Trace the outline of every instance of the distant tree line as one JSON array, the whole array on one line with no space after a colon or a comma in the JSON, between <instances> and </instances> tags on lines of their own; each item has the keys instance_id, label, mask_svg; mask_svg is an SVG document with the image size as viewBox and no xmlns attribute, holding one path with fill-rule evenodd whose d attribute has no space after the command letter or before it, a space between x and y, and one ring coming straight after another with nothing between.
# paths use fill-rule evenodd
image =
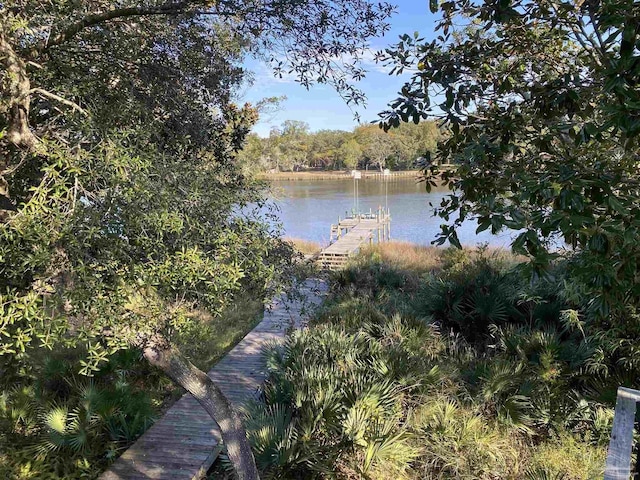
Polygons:
<instances>
[{"instance_id":1,"label":"distant tree line","mask_svg":"<svg viewBox=\"0 0 640 480\"><path fill-rule=\"evenodd\" d=\"M440 128L433 121L424 121L418 124L403 124L387 133L375 125L363 125L356 127L353 131L331 130L309 131L309 125L304 121L287 120L279 127L272 128L268 137L263 138L255 134L249 135L239 158L245 171L255 172L317 170L335 170L359 168L364 169L381 169L388 168L397 170L416 168L416 160L436 150L437 143L441 136Z\"/></svg>"}]
</instances>

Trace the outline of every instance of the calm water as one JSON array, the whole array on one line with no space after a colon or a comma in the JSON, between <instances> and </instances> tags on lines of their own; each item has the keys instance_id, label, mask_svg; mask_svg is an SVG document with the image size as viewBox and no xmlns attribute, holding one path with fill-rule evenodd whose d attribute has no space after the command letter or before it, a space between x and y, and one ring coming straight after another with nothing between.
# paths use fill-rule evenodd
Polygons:
<instances>
[{"instance_id":1,"label":"calm water","mask_svg":"<svg viewBox=\"0 0 640 480\"><path fill-rule=\"evenodd\" d=\"M306 239L325 244L329 241L330 225L337 222L339 216L344 217L346 212L354 208L353 180L322 180L320 181L279 181L273 182L275 204L280 208L279 215L287 237ZM443 219L433 216L433 208L430 204L436 206L448 192L446 189L426 193L424 185L416 183L413 179L388 181L388 204L391 214L391 238L426 245L430 244L440 230ZM368 212L370 208L375 211L379 205L385 206L385 186L382 180L360 180L358 189L360 210ZM494 236L486 231L476 235L477 223L471 222L459 229L458 234L461 243L465 245L474 245L486 242L493 246L507 246L514 234L509 232Z\"/></svg>"}]
</instances>

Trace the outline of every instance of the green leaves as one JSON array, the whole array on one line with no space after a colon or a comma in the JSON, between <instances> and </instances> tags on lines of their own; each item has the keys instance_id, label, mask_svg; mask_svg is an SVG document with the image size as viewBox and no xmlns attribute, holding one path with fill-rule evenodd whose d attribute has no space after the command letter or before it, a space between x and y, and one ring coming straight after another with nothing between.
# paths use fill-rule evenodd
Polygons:
<instances>
[{"instance_id":1,"label":"green leaves","mask_svg":"<svg viewBox=\"0 0 640 480\"><path fill-rule=\"evenodd\" d=\"M437 157L458 167L452 172L439 172L433 168L425 170L425 177L434 182L440 174L453 192L437 210L446 221L460 212L478 221L477 231L520 230L511 246L515 252L531 256L531 272L539 272L558 255L573 258L575 280L589 286L602 312L624 307L625 302L638 303L635 275L624 266L628 261L637 265L640 248L625 232L637 229L640 195L637 157L638 153L640 93L633 86L640 71L640 57L629 46L637 44L640 12L635 4L606 2L577 12L573 3L546 4L501 2L479 5L462 2L448 2L441 4L442 19L437 28L443 34L434 41L420 43L407 54L407 39L386 51L385 61L390 65L413 66L415 73L387 112L381 113L381 122L386 129L406 120L406 109L437 117L451 136L438 145ZM437 243L459 244L454 234L458 221L443 227ZM424 100L438 98L439 111ZM569 250L554 253L563 243L557 239L564 239ZM616 273L601 265L621 265Z\"/></svg>"},{"instance_id":2,"label":"green leaves","mask_svg":"<svg viewBox=\"0 0 640 480\"><path fill-rule=\"evenodd\" d=\"M337 465L345 464L362 475L375 476L376 467L403 471L419 452L411 442L413 437L403 425L403 403L405 392L417 388L419 383L415 376L437 376L437 372L421 371L417 351L424 345L412 330L399 316L380 325L358 324L354 333L347 333L338 326L322 326L296 332L283 345L275 347L267 353L270 374L263 401L250 406L247 424L250 438L257 452L257 460L268 478L308 477L320 473L336 472ZM402 384L406 379L411 387Z\"/></svg>"}]
</instances>

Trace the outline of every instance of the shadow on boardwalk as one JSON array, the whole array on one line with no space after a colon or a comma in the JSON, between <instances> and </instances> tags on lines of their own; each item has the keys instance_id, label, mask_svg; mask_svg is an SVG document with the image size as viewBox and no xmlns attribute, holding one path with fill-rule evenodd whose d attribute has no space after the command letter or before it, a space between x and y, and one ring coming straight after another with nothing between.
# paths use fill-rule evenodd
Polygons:
<instances>
[{"instance_id":1,"label":"shadow on boardwalk","mask_svg":"<svg viewBox=\"0 0 640 480\"><path fill-rule=\"evenodd\" d=\"M218 446L220 435L216 425L205 411L190 394L185 394L107 470L99 479L104 480L191 479L205 473L215 460L220 450ZM306 280L299 288L299 294L289 298L283 295L275 300L265 312L263 320L207 373L237 408L257 395L266 375L262 349L265 345L283 339L289 328L301 328L315 306L319 304L327 288L324 280Z\"/></svg>"}]
</instances>

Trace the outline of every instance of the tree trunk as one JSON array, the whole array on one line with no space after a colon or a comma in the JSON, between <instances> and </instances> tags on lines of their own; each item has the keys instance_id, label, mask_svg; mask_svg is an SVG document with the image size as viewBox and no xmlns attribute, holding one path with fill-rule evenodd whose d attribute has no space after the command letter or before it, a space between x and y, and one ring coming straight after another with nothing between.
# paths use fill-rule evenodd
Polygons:
<instances>
[{"instance_id":1,"label":"tree trunk","mask_svg":"<svg viewBox=\"0 0 640 480\"><path fill-rule=\"evenodd\" d=\"M6 32L4 23L0 22L0 71L4 70L4 74L0 76L0 115L4 117L7 125L6 142L9 144L0 149L0 222L4 222L8 217L9 212L16 208L12 201L6 176L10 171L12 155L11 150L17 148L26 150L25 154L35 149L37 145L37 139L31 130L28 121L30 106L30 83L24 60L19 57L11 44Z\"/></svg>"},{"instance_id":2,"label":"tree trunk","mask_svg":"<svg viewBox=\"0 0 640 480\"><path fill-rule=\"evenodd\" d=\"M196 367L163 338L146 343L143 349L144 357L153 365L161 369L173 380L188 391L202 405L219 427L230 460L233 465L240 480L259 480L259 475L255 462L240 416L236 413L231 404L221 391L207 375Z\"/></svg>"},{"instance_id":3,"label":"tree trunk","mask_svg":"<svg viewBox=\"0 0 640 480\"><path fill-rule=\"evenodd\" d=\"M31 150L36 146L37 139L30 129L28 121L30 106L31 87L24 60L18 56L3 30L4 26L0 25L0 63L6 71L0 92L3 99L2 114L6 115L8 124L7 139L10 144Z\"/></svg>"}]
</instances>

